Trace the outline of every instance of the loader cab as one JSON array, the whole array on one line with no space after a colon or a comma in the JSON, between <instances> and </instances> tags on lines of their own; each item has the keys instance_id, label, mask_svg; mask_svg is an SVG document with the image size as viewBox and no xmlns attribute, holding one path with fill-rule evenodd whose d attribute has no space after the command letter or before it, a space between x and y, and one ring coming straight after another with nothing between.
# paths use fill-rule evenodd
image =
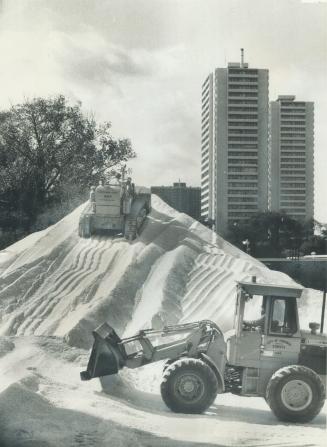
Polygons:
<instances>
[{"instance_id":1,"label":"loader cab","mask_svg":"<svg viewBox=\"0 0 327 447\"><path fill-rule=\"evenodd\" d=\"M228 340L228 362L237 365L251 367L257 367L264 358L275 358L281 362L286 355L297 361L297 357L300 350L300 333L297 300L301 295L302 287L284 286L278 286L253 282L239 282L237 286L237 296L234 320L234 335Z\"/></svg>"}]
</instances>

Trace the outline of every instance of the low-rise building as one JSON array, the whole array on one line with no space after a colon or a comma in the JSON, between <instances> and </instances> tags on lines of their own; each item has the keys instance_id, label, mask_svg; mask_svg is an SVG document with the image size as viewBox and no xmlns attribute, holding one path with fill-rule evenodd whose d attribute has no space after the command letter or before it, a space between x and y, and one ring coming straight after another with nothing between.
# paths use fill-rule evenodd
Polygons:
<instances>
[{"instance_id":1,"label":"low-rise building","mask_svg":"<svg viewBox=\"0 0 327 447\"><path fill-rule=\"evenodd\" d=\"M151 193L156 194L169 205L178 211L187 214L197 220L200 220L200 215L201 187L186 186L186 183L180 182L176 182L171 186L151 186Z\"/></svg>"}]
</instances>

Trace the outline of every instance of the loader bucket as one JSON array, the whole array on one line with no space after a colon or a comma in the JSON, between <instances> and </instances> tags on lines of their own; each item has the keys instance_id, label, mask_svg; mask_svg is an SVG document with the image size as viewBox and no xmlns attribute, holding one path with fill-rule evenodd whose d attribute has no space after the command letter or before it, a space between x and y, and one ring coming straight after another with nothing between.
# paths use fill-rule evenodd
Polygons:
<instances>
[{"instance_id":1,"label":"loader bucket","mask_svg":"<svg viewBox=\"0 0 327 447\"><path fill-rule=\"evenodd\" d=\"M106 323L104 323L93 332L94 342L88 364L87 369L80 373L81 380L85 381L93 378L116 374L125 365L126 355L124 347L119 344L121 340L112 327Z\"/></svg>"}]
</instances>

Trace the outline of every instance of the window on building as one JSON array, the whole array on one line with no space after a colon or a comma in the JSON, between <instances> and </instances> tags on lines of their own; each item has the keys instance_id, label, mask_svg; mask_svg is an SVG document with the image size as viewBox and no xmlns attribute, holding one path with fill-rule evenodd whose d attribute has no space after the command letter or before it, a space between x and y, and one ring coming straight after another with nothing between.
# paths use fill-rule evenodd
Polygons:
<instances>
[{"instance_id":1,"label":"window on building","mask_svg":"<svg viewBox=\"0 0 327 447\"><path fill-rule=\"evenodd\" d=\"M304 158L306 156L306 152L302 151L295 151L283 150L282 148L281 152L281 156L288 157L299 157Z\"/></svg>"},{"instance_id":2,"label":"window on building","mask_svg":"<svg viewBox=\"0 0 327 447\"><path fill-rule=\"evenodd\" d=\"M250 175L252 174L246 174L240 175L228 174L228 179L231 180L249 180L249 181L253 180L257 180L258 176L256 174Z\"/></svg>"},{"instance_id":3,"label":"window on building","mask_svg":"<svg viewBox=\"0 0 327 447\"><path fill-rule=\"evenodd\" d=\"M229 149L228 154L229 158L232 157L243 157L241 158L256 157L256 158L258 157L258 153L257 152L243 151L230 151Z\"/></svg>"},{"instance_id":4,"label":"window on building","mask_svg":"<svg viewBox=\"0 0 327 447\"><path fill-rule=\"evenodd\" d=\"M229 127L254 127L252 128L257 129L257 123L251 122L241 121L243 122L237 121L229 121L228 124Z\"/></svg>"},{"instance_id":5,"label":"window on building","mask_svg":"<svg viewBox=\"0 0 327 447\"><path fill-rule=\"evenodd\" d=\"M237 74L238 75L242 74L243 75L253 76L254 75L258 76L258 71L257 69L241 68L236 68L230 67L228 68L229 76Z\"/></svg>"},{"instance_id":6,"label":"window on building","mask_svg":"<svg viewBox=\"0 0 327 447\"><path fill-rule=\"evenodd\" d=\"M305 108L305 102L295 101L297 102L291 101L286 101L282 100L281 103L282 107L286 107L301 108Z\"/></svg>"},{"instance_id":7,"label":"window on building","mask_svg":"<svg viewBox=\"0 0 327 447\"><path fill-rule=\"evenodd\" d=\"M236 173L234 172L243 173L257 173L257 167L255 166L238 166L236 167L230 166L228 170L228 172L231 172Z\"/></svg>"},{"instance_id":8,"label":"window on building","mask_svg":"<svg viewBox=\"0 0 327 447\"><path fill-rule=\"evenodd\" d=\"M231 112L231 108L229 108L228 118L231 119L240 119L244 121L244 122L247 120L253 120L257 121L259 115L252 113L247 114L247 113L242 114L238 113L240 112L239 108L235 113L229 113ZM253 112L252 108L249 112ZM244 112L246 112L245 109Z\"/></svg>"},{"instance_id":9,"label":"window on building","mask_svg":"<svg viewBox=\"0 0 327 447\"><path fill-rule=\"evenodd\" d=\"M300 197L300 195L304 195L303 189L305 188L302 188L298 190L299 191L292 189L283 188L281 192L281 195L286 195L288 196L290 194L294 195L298 194Z\"/></svg>"},{"instance_id":10,"label":"window on building","mask_svg":"<svg viewBox=\"0 0 327 447\"><path fill-rule=\"evenodd\" d=\"M303 164L305 161L305 157L300 157L300 156L296 158L287 158L282 156L281 159L281 163L297 163L302 162L302 165L297 164L297 166L303 166Z\"/></svg>"},{"instance_id":11,"label":"window on building","mask_svg":"<svg viewBox=\"0 0 327 447\"><path fill-rule=\"evenodd\" d=\"M306 203L304 202L290 200L288 201L281 201L281 206L286 207L294 206L305 207L306 205Z\"/></svg>"},{"instance_id":12,"label":"window on building","mask_svg":"<svg viewBox=\"0 0 327 447\"><path fill-rule=\"evenodd\" d=\"M246 140L248 142L257 142L257 136L251 135L246 135L242 134L244 135L234 136L228 136L228 141L231 142L239 142L239 143Z\"/></svg>"},{"instance_id":13,"label":"window on building","mask_svg":"<svg viewBox=\"0 0 327 447\"><path fill-rule=\"evenodd\" d=\"M229 109L232 108L236 110L236 111L243 107L246 107L253 111L257 110L258 103L258 99L256 98L246 98L238 99L228 98L228 101Z\"/></svg>"},{"instance_id":14,"label":"window on building","mask_svg":"<svg viewBox=\"0 0 327 447\"><path fill-rule=\"evenodd\" d=\"M236 97L245 98L257 97L258 95L258 93L256 92L246 91L229 91L228 94L230 98Z\"/></svg>"},{"instance_id":15,"label":"window on building","mask_svg":"<svg viewBox=\"0 0 327 447\"><path fill-rule=\"evenodd\" d=\"M285 200L294 201L304 200L305 198L305 193L302 192L304 191L298 192L294 192L293 190L293 195L285 194L281 193L281 200Z\"/></svg>"},{"instance_id":16,"label":"window on building","mask_svg":"<svg viewBox=\"0 0 327 447\"><path fill-rule=\"evenodd\" d=\"M228 199L228 203L241 203L245 202L252 203L256 204L257 202L257 197L241 197L243 198L233 196L229 196Z\"/></svg>"},{"instance_id":17,"label":"window on building","mask_svg":"<svg viewBox=\"0 0 327 447\"><path fill-rule=\"evenodd\" d=\"M228 182L228 186L231 187L253 187L257 186L257 183L255 182L248 182L250 183L244 182Z\"/></svg>"},{"instance_id":18,"label":"window on building","mask_svg":"<svg viewBox=\"0 0 327 447\"><path fill-rule=\"evenodd\" d=\"M257 210L258 208L256 204L245 204L247 205L241 204L228 204L228 209L232 209L249 210Z\"/></svg>"},{"instance_id":19,"label":"window on building","mask_svg":"<svg viewBox=\"0 0 327 447\"><path fill-rule=\"evenodd\" d=\"M238 212L231 211L228 213L230 217L236 217L249 218L248 214L252 214L257 213L257 209L253 209L255 210L237 211Z\"/></svg>"},{"instance_id":20,"label":"window on building","mask_svg":"<svg viewBox=\"0 0 327 447\"><path fill-rule=\"evenodd\" d=\"M251 196L251 198L257 198L257 190L256 188L243 190L244 189L240 190L236 189L232 188L234 189L228 189L228 193L230 197L231 196L233 195L234 197L241 196L239 197L247 196Z\"/></svg>"},{"instance_id":21,"label":"window on building","mask_svg":"<svg viewBox=\"0 0 327 447\"><path fill-rule=\"evenodd\" d=\"M229 157L228 162L231 166L232 164L237 165L257 165L258 162L257 159L250 159L252 158L244 159L236 159L230 158Z\"/></svg>"},{"instance_id":22,"label":"window on building","mask_svg":"<svg viewBox=\"0 0 327 447\"><path fill-rule=\"evenodd\" d=\"M242 151L242 153L251 153L247 150L250 149L257 149L259 145L255 144L248 144L243 142L240 144L241 143L236 144L230 143L228 145L228 149L238 149ZM254 153L257 154L257 152Z\"/></svg>"}]
</instances>

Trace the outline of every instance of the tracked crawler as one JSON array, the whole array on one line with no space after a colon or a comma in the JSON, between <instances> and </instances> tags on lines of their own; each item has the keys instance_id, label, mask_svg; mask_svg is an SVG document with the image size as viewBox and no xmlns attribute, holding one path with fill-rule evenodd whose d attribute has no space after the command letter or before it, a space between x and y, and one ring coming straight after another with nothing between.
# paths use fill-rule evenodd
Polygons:
<instances>
[{"instance_id":1,"label":"tracked crawler","mask_svg":"<svg viewBox=\"0 0 327 447\"><path fill-rule=\"evenodd\" d=\"M102 182L96 187L91 187L90 199L81 215L79 222L79 236L85 238L90 237L101 232L105 232L112 235L122 234L127 240L133 240L141 230L147 216L151 209L151 194L149 188L139 187L135 186L130 177L125 180L125 171L123 171L121 176L119 176L106 185Z\"/></svg>"}]
</instances>

